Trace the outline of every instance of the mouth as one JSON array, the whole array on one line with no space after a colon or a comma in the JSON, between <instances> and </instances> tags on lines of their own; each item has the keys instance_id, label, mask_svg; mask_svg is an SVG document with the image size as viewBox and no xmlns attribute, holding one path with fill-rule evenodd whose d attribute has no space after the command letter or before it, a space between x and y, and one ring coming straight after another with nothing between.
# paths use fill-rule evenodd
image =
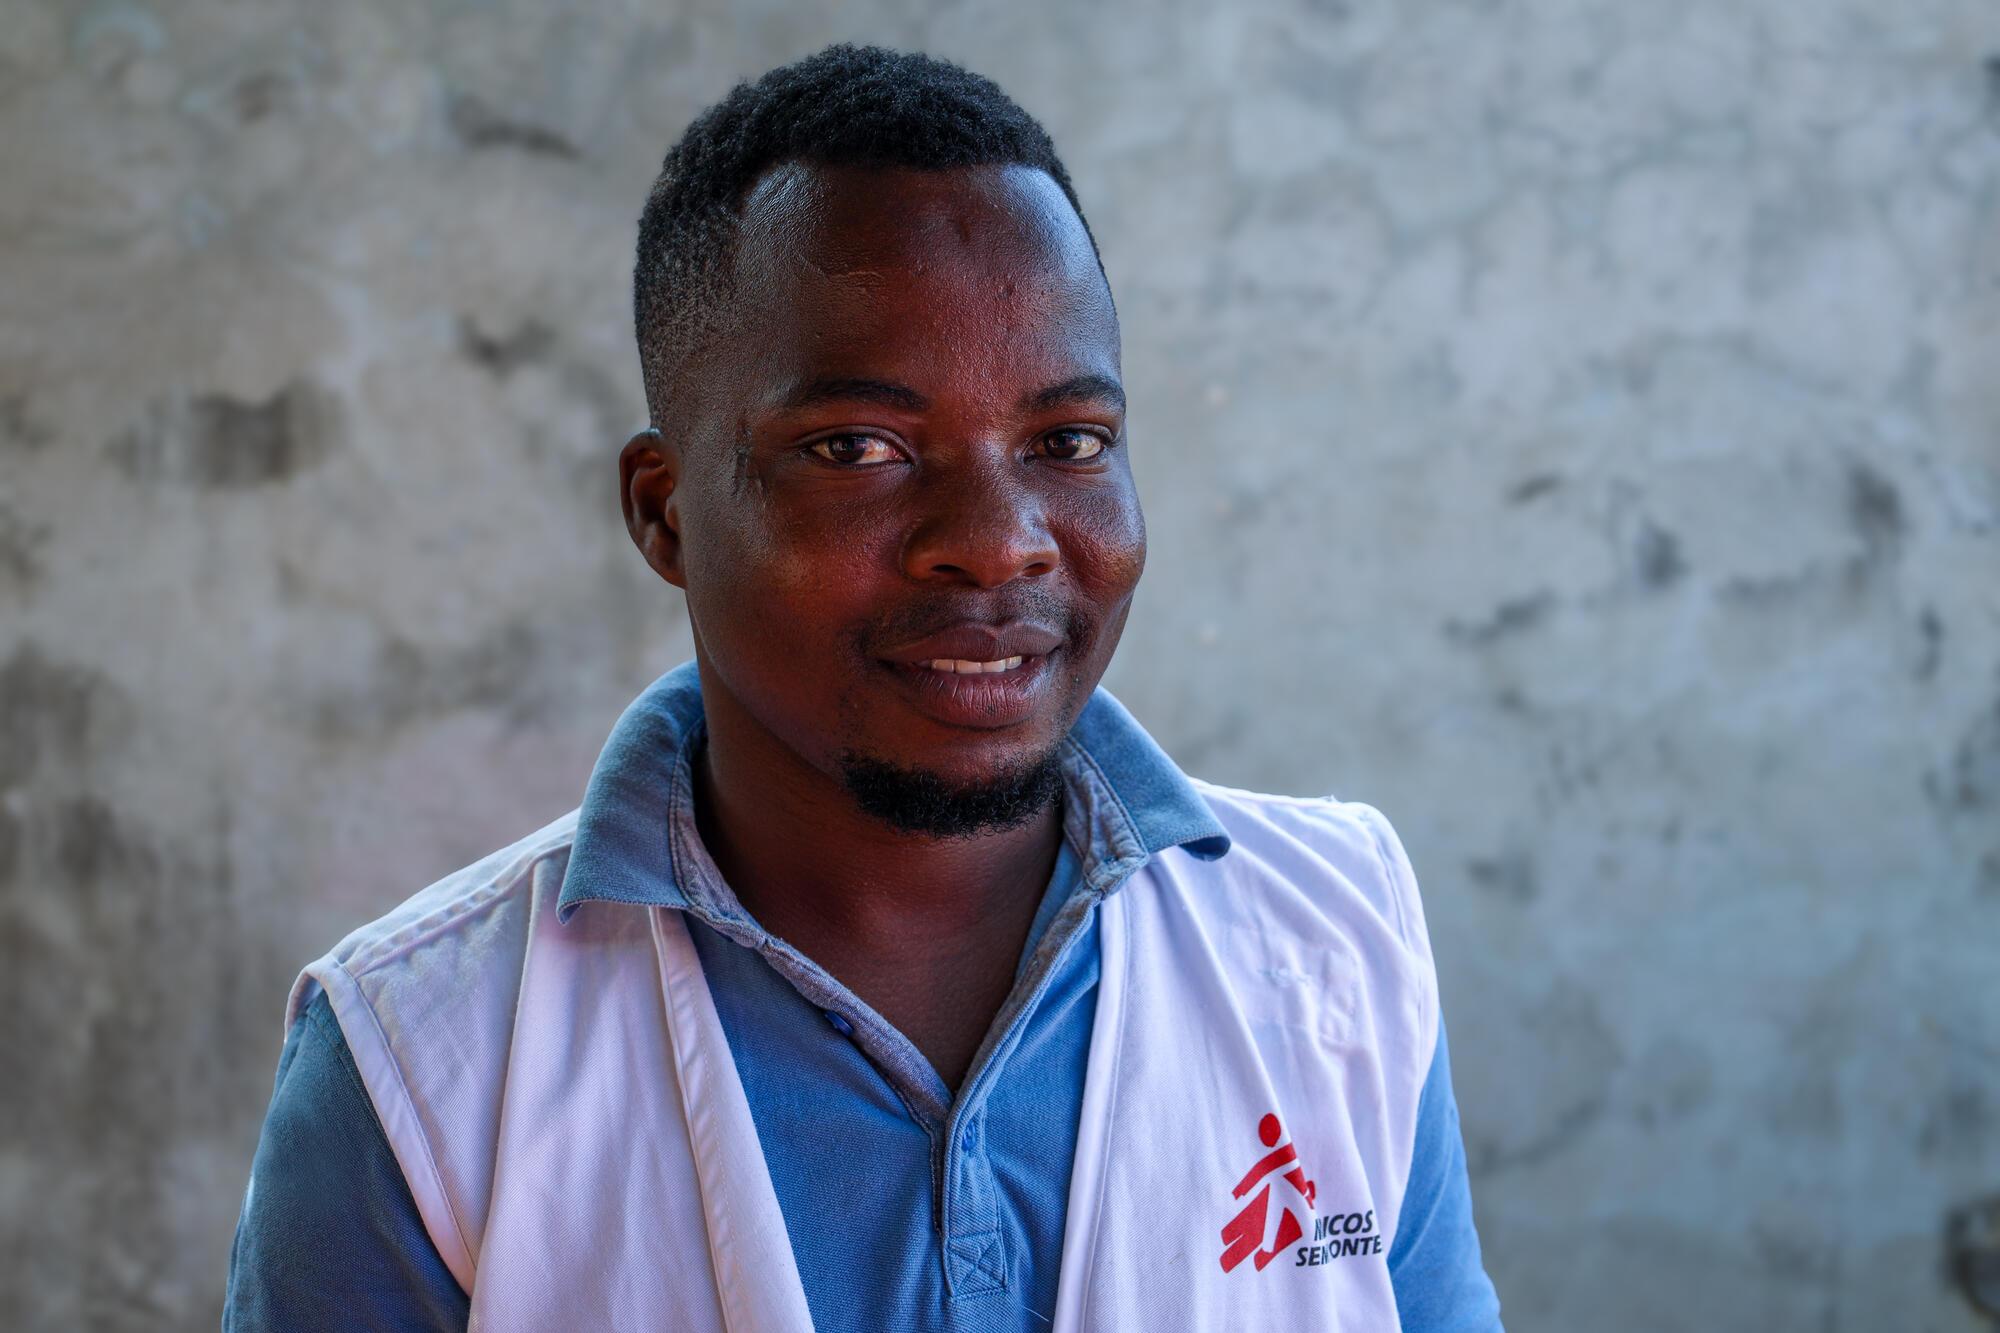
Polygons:
<instances>
[{"instance_id":1,"label":"mouth","mask_svg":"<svg viewBox=\"0 0 2000 1333\"><path fill-rule=\"evenodd\" d=\"M990 658L926 658L911 662L882 662L906 704L930 720L958 730L994 731L1019 726L1040 716L1055 704L1054 673L1049 670L1050 652Z\"/></svg>"},{"instance_id":2,"label":"mouth","mask_svg":"<svg viewBox=\"0 0 2000 1333\"><path fill-rule=\"evenodd\" d=\"M991 731L1025 724L1057 707L1056 673L1049 668L1052 657L1069 649L1067 635L1052 624L1013 621L1000 624L962 623L893 648L877 659L891 674L906 702L927 718L953 728Z\"/></svg>"},{"instance_id":3,"label":"mouth","mask_svg":"<svg viewBox=\"0 0 2000 1333\"><path fill-rule=\"evenodd\" d=\"M964 675L999 674L1020 668L1027 659L1024 655L1016 655L994 660L982 661L942 658L926 660L913 664L923 669L949 674Z\"/></svg>"}]
</instances>

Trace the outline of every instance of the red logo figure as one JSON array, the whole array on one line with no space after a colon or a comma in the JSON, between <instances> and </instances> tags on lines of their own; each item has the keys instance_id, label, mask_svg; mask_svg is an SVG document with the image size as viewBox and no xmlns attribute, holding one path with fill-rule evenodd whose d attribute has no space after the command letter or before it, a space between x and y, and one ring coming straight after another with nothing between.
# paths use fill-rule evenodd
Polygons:
<instances>
[{"instance_id":1,"label":"red logo figure","mask_svg":"<svg viewBox=\"0 0 2000 1333\"><path fill-rule=\"evenodd\" d=\"M1273 1183L1280 1182L1289 1185L1311 1213L1316 1196L1316 1185L1305 1178L1293 1144L1278 1145L1284 1131L1276 1114L1266 1114L1260 1122L1258 1132L1262 1144L1272 1150L1259 1160L1233 1189L1233 1198L1241 1199L1262 1181L1255 1195L1220 1232L1225 1245L1220 1262L1225 1273L1233 1270L1244 1258L1254 1256L1254 1269L1259 1272L1280 1252L1302 1238L1303 1226L1289 1203L1281 1205L1275 1237L1268 1248L1258 1248L1266 1235ZM1277 1172L1276 1182L1267 1180Z\"/></svg>"}]
</instances>

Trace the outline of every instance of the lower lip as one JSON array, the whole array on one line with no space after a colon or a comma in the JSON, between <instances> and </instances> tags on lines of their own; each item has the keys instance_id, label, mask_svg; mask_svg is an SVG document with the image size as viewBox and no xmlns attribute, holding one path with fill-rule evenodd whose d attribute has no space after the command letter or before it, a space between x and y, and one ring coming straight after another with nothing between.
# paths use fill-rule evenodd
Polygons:
<instances>
[{"instance_id":1,"label":"lower lip","mask_svg":"<svg viewBox=\"0 0 2000 1333\"><path fill-rule=\"evenodd\" d=\"M991 730L1017 725L1032 718L1041 709L1049 676L1049 655L1026 656L1019 666L1005 672L955 673L935 670L919 664L887 663L919 711L936 720L952 726Z\"/></svg>"}]
</instances>

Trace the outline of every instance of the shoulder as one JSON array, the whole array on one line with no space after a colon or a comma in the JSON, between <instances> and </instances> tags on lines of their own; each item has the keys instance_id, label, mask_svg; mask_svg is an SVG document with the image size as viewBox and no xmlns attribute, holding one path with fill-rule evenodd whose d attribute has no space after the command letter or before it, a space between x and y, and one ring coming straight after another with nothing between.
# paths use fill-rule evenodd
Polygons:
<instances>
[{"instance_id":1,"label":"shoulder","mask_svg":"<svg viewBox=\"0 0 2000 1333\"><path fill-rule=\"evenodd\" d=\"M377 918L357 928L306 969L292 995L287 1021L297 1017L333 974L369 993L400 978L421 975L436 983L455 973L462 983L465 967L516 964L526 947L530 922L538 901L554 902L574 839L577 813L573 810L540 829L427 886ZM456 987L431 987L449 995Z\"/></svg>"},{"instance_id":2,"label":"shoulder","mask_svg":"<svg viewBox=\"0 0 2000 1333\"><path fill-rule=\"evenodd\" d=\"M1412 1124L1435 1044L1438 1008L1436 974L1416 884L1399 838L1381 811L1361 802L1256 793L1196 782L1230 841L1228 851L1209 861L1185 851L1157 859L1148 880L1161 892L1144 894L1125 914L1150 953L1173 957L1181 971L1204 968L1224 978L1214 993L1257 1033L1315 1033L1322 1049L1350 1055L1365 1048L1382 1073L1377 1088L1403 1124Z\"/></svg>"},{"instance_id":3,"label":"shoulder","mask_svg":"<svg viewBox=\"0 0 2000 1333\"><path fill-rule=\"evenodd\" d=\"M469 1289L482 1234L514 1023L533 937L554 917L575 829L574 812L436 882L352 933L302 972L289 1001L288 1023L329 1008L351 1062L442 1263L462 1288Z\"/></svg>"},{"instance_id":4,"label":"shoulder","mask_svg":"<svg viewBox=\"0 0 2000 1333\"><path fill-rule=\"evenodd\" d=\"M1387 818L1372 805L1331 796L1298 796L1255 792L1224 786L1199 779L1189 779L1236 841L1239 832L1259 843L1265 833L1313 847L1323 854L1386 868L1400 852L1400 844Z\"/></svg>"},{"instance_id":5,"label":"shoulder","mask_svg":"<svg viewBox=\"0 0 2000 1333\"><path fill-rule=\"evenodd\" d=\"M1429 947L1417 883L1403 844L1389 820L1373 805L1331 797L1303 797L1252 792L1197 780L1193 782L1231 838L1231 850L1220 862L1237 882L1280 887L1313 900L1326 910L1350 917L1357 913L1379 920L1428 965Z\"/></svg>"}]
</instances>

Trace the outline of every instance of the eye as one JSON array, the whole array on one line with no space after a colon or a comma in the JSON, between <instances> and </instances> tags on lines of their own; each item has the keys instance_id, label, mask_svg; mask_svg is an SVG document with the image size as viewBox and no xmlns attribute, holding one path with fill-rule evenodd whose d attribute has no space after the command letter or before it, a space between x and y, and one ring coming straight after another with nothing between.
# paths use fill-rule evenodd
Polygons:
<instances>
[{"instance_id":1,"label":"eye","mask_svg":"<svg viewBox=\"0 0 2000 1333\"><path fill-rule=\"evenodd\" d=\"M826 461L841 467L861 469L897 461L901 455L895 447L880 437L862 434L846 434L826 437L814 442L808 447L811 452Z\"/></svg>"},{"instance_id":2,"label":"eye","mask_svg":"<svg viewBox=\"0 0 2000 1333\"><path fill-rule=\"evenodd\" d=\"M1089 461L1095 459L1110 447L1110 441L1100 432L1078 428L1065 428L1048 433L1038 442L1037 451L1043 456L1062 461Z\"/></svg>"}]
</instances>

